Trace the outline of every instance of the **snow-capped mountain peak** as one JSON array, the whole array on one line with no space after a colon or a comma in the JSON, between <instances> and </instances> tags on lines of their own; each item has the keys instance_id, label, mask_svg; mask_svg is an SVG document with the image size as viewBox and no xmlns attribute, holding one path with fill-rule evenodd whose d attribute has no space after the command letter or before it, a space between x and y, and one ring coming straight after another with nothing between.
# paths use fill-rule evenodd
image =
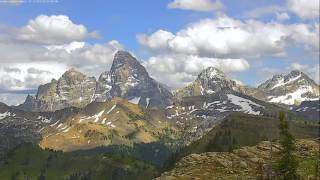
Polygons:
<instances>
[{"instance_id":1,"label":"snow-capped mountain peak","mask_svg":"<svg viewBox=\"0 0 320 180\"><path fill-rule=\"evenodd\" d=\"M236 90L237 88L237 83L226 76L225 73L218 69L214 67L209 67L201 72L198 76L196 80L188 86L176 92L176 96L179 98L189 96L197 96L202 95L213 94L225 89Z\"/></svg>"},{"instance_id":2,"label":"snow-capped mountain peak","mask_svg":"<svg viewBox=\"0 0 320 180\"><path fill-rule=\"evenodd\" d=\"M295 70L285 75L276 75L272 78L259 86L258 88L264 91L268 94L268 101L270 102L287 104L291 105L294 104L298 104L304 101L309 100L313 100L319 98L319 86L314 81L301 71Z\"/></svg>"},{"instance_id":3,"label":"snow-capped mountain peak","mask_svg":"<svg viewBox=\"0 0 320 180\"><path fill-rule=\"evenodd\" d=\"M165 88L160 84L150 77L144 66L142 66L140 62L128 52L124 51L118 51L115 55L113 63L110 71L112 84L111 97L122 97L129 100L141 105L150 107L155 106L165 106L171 103L172 95L170 91Z\"/></svg>"},{"instance_id":4,"label":"snow-capped mountain peak","mask_svg":"<svg viewBox=\"0 0 320 180\"><path fill-rule=\"evenodd\" d=\"M211 79L216 78L221 78L225 79L226 77L226 75L220 70L214 67L210 67L206 69L201 73L200 72L199 78L207 78Z\"/></svg>"}]
</instances>

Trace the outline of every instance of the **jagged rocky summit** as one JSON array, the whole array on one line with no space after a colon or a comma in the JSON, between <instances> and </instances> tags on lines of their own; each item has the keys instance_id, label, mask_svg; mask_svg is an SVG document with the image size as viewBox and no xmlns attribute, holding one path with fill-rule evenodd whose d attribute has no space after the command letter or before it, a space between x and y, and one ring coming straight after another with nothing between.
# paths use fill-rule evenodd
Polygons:
<instances>
[{"instance_id":1,"label":"jagged rocky summit","mask_svg":"<svg viewBox=\"0 0 320 180\"><path fill-rule=\"evenodd\" d=\"M258 88L266 93L267 97L265 99L266 101L276 103L280 103L290 105L298 105L304 101L310 101L319 100L319 86L314 81L301 71L295 70L286 75L276 75L259 86Z\"/></svg>"},{"instance_id":2,"label":"jagged rocky summit","mask_svg":"<svg viewBox=\"0 0 320 180\"><path fill-rule=\"evenodd\" d=\"M209 67L200 73L195 81L186 87L182 89L179 90L175 93L176 97L180 98L184 97L193 96L208 95L213 94L219 92L223 90L233 90L237 91L239 90L239 86L235 81L228 78L225 74L225 73L218 69L213 67Z\"/></svg>"},{"instance_id":3,"label":"jagged rocky summit","mask_svg":"<svg viewBox=\"0 0 320 180\"><path fill-rule=\"evenodd\" d=\"M319 100L319 85L317 84L310 78L304 73L296 70L292 71L286 75L275 75L270 79L263 83L257 87L251 87L238 84L233 80L227 77L223 72L218 69L213 67L209 67L203 71L199 74L196 80L186 87L176 91L175 96L179 99L184 97L201 96L205 96L218 93L222 91L229 90L241 93L255 98L261 100L268 102L281 104L292 105L298 105L305 101L315 101Z\"/></svg>"},{"instance_id":4,"label":"jagged rocky summit","mask_svg":"<svg viewBox=\"0 0 320 180\"><path fill-rule=\"evenodd\" d=\"M146 108L151 107L164 107L171 104L173 98L171 92L162 85L150 77L144 66L141 65L140 62L129 53L124 51L119 51L115 56L112 66L109 72L104 72L100 77L97 84L99 85L96 94L100 94L98 95L99 101L105 101L113 97L121 97L130 101L131 103L138 104ZM99 88L103 91L98 93Z\"/></svg>"},{"instance_id":5,"label":"jagged rocky summit","mask_svg":"<svg viewBox=\"0 0 320 180\"><path fill-rule=\"evenodd\" d=\"M72 68L64 73L58 80L53 79L51 82L44 85L40 85L38 89L37 93L35 97L29 95L23 104L18 107L21 109L31 111L53 111L69 107L83 107L94 100L94 95L96 87L96 79L93 77L89 77L79 72Z\"/></svg>"},{"instance_id":6,"label":"jagged rocky summit","mask_svg":"<svg viewBox=\"0 0 320 180\"><path fill-rule=\"evenodd\" d=\"M39 86L36 96L28 96L23 104L18 107L21 109L31 111L53 111L69 107L83 107L94 101L102 102L110 100L115 97L121 97L128 100L132 103L140 105L147 108L156 107L164 107L172 104L172 93L162 85L151 78L145 68L140 63L140 62L129 53L124 51L118 51L115 55L111 70L102 73L97 81L94 77L89 77L73 69L71 69L64 73L59 80L53 80L47 84Z\"/></svg>"}]
</instances>

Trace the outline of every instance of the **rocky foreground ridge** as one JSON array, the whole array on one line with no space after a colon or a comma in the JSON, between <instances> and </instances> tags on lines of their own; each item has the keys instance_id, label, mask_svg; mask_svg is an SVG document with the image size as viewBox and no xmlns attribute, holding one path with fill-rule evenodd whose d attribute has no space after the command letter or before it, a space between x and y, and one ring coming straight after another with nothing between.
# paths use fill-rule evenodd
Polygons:
<instances>
[{"instance_id":1,"label":"rocky foreground ridge","mask_svg":"<svg viewBox=\"0 0 320 180\"><path fill-rule=\"evenodd\" d=\"M200 154L192 154L182 159L176 163L173 169L162 174L161 177L155 178L158 180L169 180L213 179L263 179L267 178L268 166L270 162L274 162L277 158L276 154L280 149L280 145L273 143L272 145L273 159L270 161L270 153L271 143L267 141L264 141L255 146L247 147L243 147L232 152L208 152ZM298 158L299 164L298 172L303 179L316 179L314 175L315 173L313 168L309 168L311 164L315 165L316 161L316 154L319 149L319 140L303 139L297 140L297 149L296 154Z\"/></svg>"}]
</instances>

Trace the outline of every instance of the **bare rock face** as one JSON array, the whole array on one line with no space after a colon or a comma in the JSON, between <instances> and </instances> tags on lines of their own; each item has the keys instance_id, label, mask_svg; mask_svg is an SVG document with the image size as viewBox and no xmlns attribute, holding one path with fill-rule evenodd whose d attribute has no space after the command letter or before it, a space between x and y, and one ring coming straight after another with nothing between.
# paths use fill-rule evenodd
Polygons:
<instances>
[{"instance_id":1,"label":"bare rock face","mask_svg":"<svg viewBox=\"0 0 320 180\"><path fill-rule=\"evenodd\" d=\"M49 83L44 85L39 86L38 91L35 97L28 96L24 104L20 105L20 109L35 111L53 111L61 109L68 107L83 107L94 100L94 96L96 87L96 81L94 77L89 77L73 69L69 69L71 70L66 71L59 80L53 80Z\"/></svg>"},{"instance_id":2,"label":"bare rock face","mask_svg":"<svg viewBox=\"0 0 320 180\"><path fill-rule=\"evenodd\" d=\"M111 97L121 97L130 101L131 103L138 104L146 108L151 107L164 107L172 104L172 95L170 91L150 77L144 66L141 65L140 62L129 53L124 51L119 51L115 56L110 72L112 88L110 91Z\"/></svg>"},{"instance_id":3,"label":"bare rock face","mask_svg":"<svg viewBox=\"0 0 320 180\"><path fill-rule=\"evenodd\" d=\"M237 90L238 86L236 82L228 78L222 71L218 69L213 67L209 67L199 74L196 80L188 86L176 92L176 96L179 98L191 96L209 95L212 94L228 89L229 90Z\"/></svg>"},{"instance_id":4,"label":"bare rock face","mask_svg":"<svg viewBox=\"0 0 320 180\"><path fill-rule=\"evenodd\" d=\"M290 105L294 104L299 105L302 101L319 100L319 86L310 78L302 72L295 70L286 75L276 75L259 86L258 89L264 91L267 95L264 100L275 103L280 103Z\"/></svg>"},{"instance_id":5,"label":"bare rock face","mask_svg":"<svg viewBox=\"0 0 320 180\"><path fill-rule=\"evenodd\" d=\"M112 89L112 85L110 72L108 72L106 71L101 74L97 82L96 86L95 97L95 101L98 102L104 102L110 99L112 99L112 97L110 93L111 89Z\"/></svg>"}]
</instances>

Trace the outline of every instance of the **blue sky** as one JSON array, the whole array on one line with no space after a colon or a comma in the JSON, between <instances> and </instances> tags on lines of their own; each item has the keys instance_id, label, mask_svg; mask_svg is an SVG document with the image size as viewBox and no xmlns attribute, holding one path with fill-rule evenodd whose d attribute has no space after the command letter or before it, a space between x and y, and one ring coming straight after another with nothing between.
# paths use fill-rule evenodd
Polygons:
<instances>
[{"instance_id":1,"label":"blue sky","mask_svg":"<svg viewBox=\"0 0 320 180\"><path fill-rule=\"evenodd\" d=\"M59 3L33 3L29 1L20 4L0 3L0 52L5 52L4 56L0 61L0 94L5 92L7 97L8 92L31 90L36 89L38 85L48 81L52 78L58 78L67 68L75 67L86 73L97 77L99 73L109 68L115 50L124 49L134 53L137 58L141 59L149 72L154 78L175 88L181 87L192 81L201 70L208 66L217 66L222 69L233 78L247 84L254 86L269 78L276 73L284 73L297 68L305 72L318 82L319 64L319 47L316 43L319 39L319 15L316 11L320 9L318 0L261 0L257 1L249 0L197 0L137 0L133 1L117 0L102 1L98 0L83 1L69 0L59 0ZM63 30L50 27L42 26L45 21L49 21L62 14L75 29L83 25L85 32L74 37ZM67 53L62 47L75 42L85 42L85 46ZM42 74L27 74L31 66L40 69ZM231 24L232 31L222 30L219 26L224 23ZM200 1L212 6L211 10L204 6L199 6ZM31 26L37 31L32 33L28 27L31 21L35 21ZM186 38L188 43L185 47L180 38ZM43 27L53 29L52 31L43 33ZM171 62L174 67L169 69L157 67L169 67ZM234 35L237 40L229 39L229 35ZM43 47L60 47L49 50ZM36 28L40 28L41 34L33 34L38 32ZM15 67L18 71L6 71ZM166 44L158 44L162 39ZM57 41L51 38L63 38ZM65 18L57 17L57 21ZM37 18L43 14L43 19ZM18 79L15 73L20 73ZM237 41L242 42L240 46Z\"/></svg>"},{"instance_id":2,"label":"blue sky","mask_svg":"<svg viewBox=\"0 0 320 180\"><path fill-rule=\"evenodd\" d=\"M24 26L29 20L34 18L41 14L50 15L67 15L73 22L85 25L89 30L98 30L101 35L101 39L95 41L103 42L115 39L122 43L131 50L136 50L140 48L135 37L137 33L151 32L158 29L162 29L174 32L182 28L188 24L204 18L215 16L215 12L205 12L185 11L177 9L168 9L167 6L172 0L137 0L133 1L121 0L112 0L108 1L94 0L87 1L65 0L59 0L59 3L25 3L21 5L14 5L0 4L0 23L13 26ZM257 1L249 0L226 0L222 2L226 8L225 12L229 17L243 18L246 12L257 8L272 5L284 5L286 1L268 0L261 0ZM274 17L267 16L261 18L261 20L268 21ZM294 21L293 17L289 22Z\"/></svg>"}]
</instances>

